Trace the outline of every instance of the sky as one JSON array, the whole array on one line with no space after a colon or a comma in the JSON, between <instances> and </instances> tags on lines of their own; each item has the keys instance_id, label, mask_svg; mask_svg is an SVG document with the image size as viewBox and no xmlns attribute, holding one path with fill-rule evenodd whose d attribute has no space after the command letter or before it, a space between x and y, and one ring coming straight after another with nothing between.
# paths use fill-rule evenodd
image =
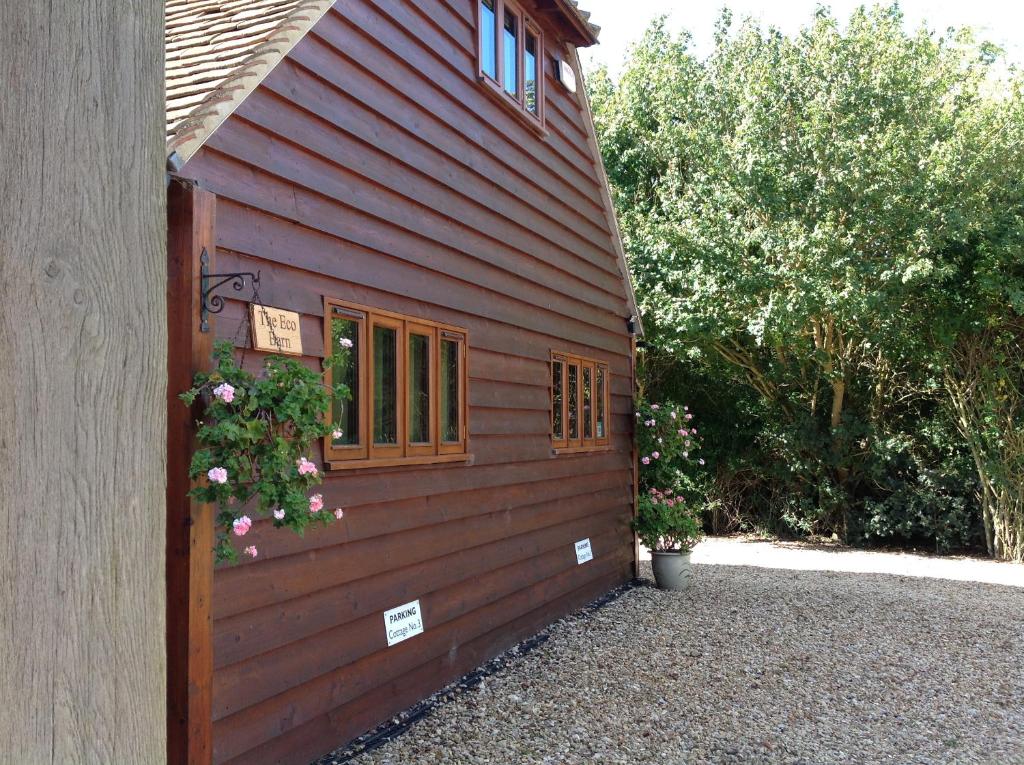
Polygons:
<instances>
[{"instance_id":1,"label":"sky","mask_svg":"<svg viewBox=\"0 0 1024 765\"><path fill-rule=\"evenodd\" d=\"M711 51L714 24L722 7L728 5L736 22L750 15L764 24L778 27L785 34L793 34L812 19L815 8L820 4L828 5L840 20L848 18L852 10L862 4L863 0L834 0L830 2L815 0L727 0L689 0L580 0L580 7L592 13L591 21L601 27L600 45L580 51L585 69L591 69L599 63L606 64L613 75L619 71L629 45L641 37L649 21L661 15L668 15L668 27L672 30L687 29L694 36L694 51L700 57ZM979 37L1004 46L1011 63L1024 66L1024 3L1020 0L902 0L901 5L909 27L916 29L924 21L932 31L943 32L949 27L971 26L980 31Z\"/></svg>"}]
</instances>

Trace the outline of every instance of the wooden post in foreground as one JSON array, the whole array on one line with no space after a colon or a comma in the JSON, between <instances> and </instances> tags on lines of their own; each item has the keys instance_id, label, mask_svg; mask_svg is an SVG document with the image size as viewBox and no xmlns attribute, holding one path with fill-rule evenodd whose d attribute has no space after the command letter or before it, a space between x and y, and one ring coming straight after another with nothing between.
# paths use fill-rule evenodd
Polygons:
<instances>
[{"instance_id":1,"label":"wooden post in foreground","mask_svg":"<svg viewBox=\"0 0 1024 765\"><path fill-rule=\"evenodd\" d=\"M80 0L45 4L34 0L4 0L0 5L0 319L3 329L0 363L0 763L157 763L166 757L165 602L166 313L163 305L166 279L163 66L163 3L134 0Z\"/></svg>"}]
</instances>

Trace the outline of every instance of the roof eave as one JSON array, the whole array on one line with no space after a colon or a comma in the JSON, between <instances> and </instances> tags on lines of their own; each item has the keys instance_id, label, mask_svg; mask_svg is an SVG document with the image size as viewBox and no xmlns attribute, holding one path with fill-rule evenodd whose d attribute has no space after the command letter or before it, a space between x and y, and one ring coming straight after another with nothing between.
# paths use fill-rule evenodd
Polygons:
<instances>
[{"instance_id":1,"label":"roof eave","mask_svg":"<svg viewBox=\"0 0 1024 765\"><path fill-rule=\"evenodd\" d=\"M598 44L598 33L600 28L588 22L571 0L539 0L538 7L546 13L559 19L568 33L565 39L577 47L588 47Z\"/></svg>"}]
</instances>

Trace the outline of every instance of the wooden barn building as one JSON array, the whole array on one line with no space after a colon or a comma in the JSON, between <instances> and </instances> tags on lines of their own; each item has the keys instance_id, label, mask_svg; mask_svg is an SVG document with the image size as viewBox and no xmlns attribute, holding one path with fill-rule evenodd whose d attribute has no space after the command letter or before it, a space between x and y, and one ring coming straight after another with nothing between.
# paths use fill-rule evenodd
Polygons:
<instances>
[{"instance_id":1,"label":"wooden barn building","mask_svg":"<svg viewBox=\"0 0 1024 765\"><path fill-rule=\"evenodd\" d=\"M166 29L170 363L168 619L171 760L175 762L306 763L337 748L553 621L633 577L636 547L629 526L635 504L632 406L636 309L575 50L595 43L597 30L571 0L166 0ZM258 301L297 317L296 347L310 368L318 368L333 337L350 337L355 345L345 375L355 396L332 413L348 426L318 448L326 507L344 507L344 520L300 537L259 519L250 533L260 557L213 568L213 510L189 503L187 471L193 422L176 397L209 360L213 340L232 339L251 370L262 364L249 330L252 277L221 283L222 275L259 273ZM403 640L387 634L384 612L412 603L418 606L423 630ZM594 557L577 556L577 544L587 539Z\"/></svg>"}]
</instances>

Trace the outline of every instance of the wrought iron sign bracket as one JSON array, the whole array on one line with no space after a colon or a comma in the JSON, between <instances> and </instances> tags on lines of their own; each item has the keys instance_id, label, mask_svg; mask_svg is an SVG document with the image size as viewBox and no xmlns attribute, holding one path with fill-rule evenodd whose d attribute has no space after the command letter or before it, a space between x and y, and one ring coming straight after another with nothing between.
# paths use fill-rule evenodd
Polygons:
<instances>
[{"instance_id":1,"label":"wrought iron sign bracket","mask_svg":"<svg viewBox=\"0 0 1024 765\"><path fill-rule=\"evenodd\" d=\"M200 330L205 333L209 331L209 315L221 313L225 305L224 297L212 293L218 288L229 282L236 292L243 291L247 277L255 293L260 281L260 272L243 272L219 274L213 274L209 272L209 255L207 250L204 246L200 258L201 293Z\"/></svg>"}]
</instances>

